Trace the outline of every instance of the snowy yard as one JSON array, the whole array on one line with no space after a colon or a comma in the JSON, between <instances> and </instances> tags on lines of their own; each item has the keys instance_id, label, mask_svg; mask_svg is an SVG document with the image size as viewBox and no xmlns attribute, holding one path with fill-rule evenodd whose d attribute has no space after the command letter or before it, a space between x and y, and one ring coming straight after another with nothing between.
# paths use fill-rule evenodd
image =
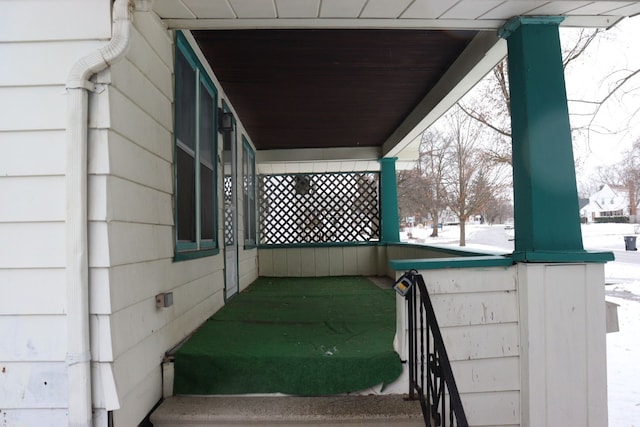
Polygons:
<instances>
[{"instance_id":1,"label":"snowy yard","mask_svg":"<svg viewBox=\"0 0 640 427\"><path fill-rule=\"evenodd\" d=\"M640 427L640 251L636 252L625 251L624 236L638 235L638 225L628 224L589 224L582 226L584 247L589 250L613 251L617 260L609 263L605 266L605 282L606 300L619 304L618 311L620 331L607 334L607 351L609 427ZM467 249L508 253L513 250L513 229L502 225L484 225L468 224L467 229ZM424 228L414 228L401 233L401 240L429 244L452 246L458 245L459 226L444 226L437 238L428 237L432 230ZM640 248L640 235L636 244Z\"/></svg>"}]
</instances>

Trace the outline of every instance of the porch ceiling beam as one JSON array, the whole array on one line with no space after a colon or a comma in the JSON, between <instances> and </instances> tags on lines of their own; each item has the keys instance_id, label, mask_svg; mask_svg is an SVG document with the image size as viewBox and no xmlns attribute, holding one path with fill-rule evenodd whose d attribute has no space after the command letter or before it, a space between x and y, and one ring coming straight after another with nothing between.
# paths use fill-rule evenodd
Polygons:
<instances>
[{"instance_id":1,"label":"porch ceiling beam","mask_svg":"<svg viewBox=\"0 0 640 427\"><path fill-rule=\"evenodd\" d=\"M391 29L474 30L498 30L504 23L504 19L413 19L409 18L391 19L345 18L225 18L173 18L160 16L169 29L201 30L246 29L339 29L346 28ZM609 15L585 16L574 15L576 16L568 16L563 24L564 27L582 27L607 28L614 25L622 17Z\"/></svg>"},{"instance_id":2,"label":"porch ceiling beam","mask_svg":"<svg viewBox=\"0 0 640 427\"><path fill-rule=\"evenodd\" d=\"M507 48L505 41L499 38L496 31L485 31L478 34L442 77L434 87L405 119L383 145L383 157L398 157L402 160L407 160L415 153L416 157L421 134L472 88L479 81L502 59L506 56Z\"/></svg>"},{"instance_id":3,"label":"porch ceiling beam","mask_svg":"<svg viewBox=\"0 0 640 427\"><path fill-rule=\"evenodd\" d=\"M260 164L271 163L294 162L321 162L344 161L377 161L381 156L381 151L379 147L356 147L352 148L349 147L345 148L313 149L289 149L267 150L260 150L256 151L256 162Z\"/></svg>"}]
</instances>

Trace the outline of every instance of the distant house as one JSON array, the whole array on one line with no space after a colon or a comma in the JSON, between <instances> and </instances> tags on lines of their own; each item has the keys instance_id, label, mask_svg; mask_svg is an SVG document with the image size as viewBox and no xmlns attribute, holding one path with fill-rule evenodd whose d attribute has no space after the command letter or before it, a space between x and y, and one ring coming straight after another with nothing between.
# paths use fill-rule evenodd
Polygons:
<instances>
[{"instance_id":1,"label":"distant house","mask_svg":"<svg viewBox=\"0 0 640 427\"><path fill-rule=\"evenodd\" d=\"M628 187L622 186L618 186L603 184L598 191L589 197L589 202L584 206L580 205L580 216L590 222L598 221L598 218L625 217L629 217L632 213Z\"/></svg>"}]
</instances>

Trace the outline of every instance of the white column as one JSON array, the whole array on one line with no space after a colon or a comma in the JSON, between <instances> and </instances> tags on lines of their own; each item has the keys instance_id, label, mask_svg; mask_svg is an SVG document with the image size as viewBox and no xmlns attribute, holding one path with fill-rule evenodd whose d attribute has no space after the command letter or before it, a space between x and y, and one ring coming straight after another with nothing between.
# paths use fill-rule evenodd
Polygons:
<instances>
[{"instance_id":1,"label":"white column","mask_svg":"<svg viewBox=\"0 0 640 427\"><path fill-rule=\"evenodd\" d=\"M606 332L604 286L604 263L517 263L517 274L519 302L521 352L521 402L522 426L573 426L594 427L607 426L607 395Z\"/></svg>"}]
</instances>

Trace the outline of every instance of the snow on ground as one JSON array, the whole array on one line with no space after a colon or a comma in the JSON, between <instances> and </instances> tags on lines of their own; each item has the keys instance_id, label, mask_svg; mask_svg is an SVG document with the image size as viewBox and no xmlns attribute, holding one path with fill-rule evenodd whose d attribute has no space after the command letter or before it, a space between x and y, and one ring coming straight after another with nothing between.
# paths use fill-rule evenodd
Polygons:
<instances>
[{"instance_id":1,"label":"snow on ground","mask_svg":"<svg viewBox=\"0 0 640 427\"><path fill-rule=\"evenodd\" d=\"M639 338L640 324L640 301L609 297L606 299L621 305L618 308L618 316L620 331L607 334L607 358L609 427L640 427L640 342Z\"/></svg>"},{"instance_id":2,"label":"snow on ground","mask_svg":"<svg viewBox=\"0 0 640 427\"><path fill-rule=\"evenodd\" d=\"M640 427L640 252L625 251L625 236L637 236L636 246L640 249L640 226L636 224L584 224L582 228L583 241L585 249L593 251L613 251L617 260L605 264L605 291L607 300L618 304L619 332L607 334L607 355L609 427ZM468 224L466 228L467 249L500 253L510 253L513 249L514 230L510 225L492 225ZM433 229L416 227L401 232L401 240L432 245L441 245L458 248L459 226L444 226L437 237L429 237Z\"/></svg>"}]
</instances>

